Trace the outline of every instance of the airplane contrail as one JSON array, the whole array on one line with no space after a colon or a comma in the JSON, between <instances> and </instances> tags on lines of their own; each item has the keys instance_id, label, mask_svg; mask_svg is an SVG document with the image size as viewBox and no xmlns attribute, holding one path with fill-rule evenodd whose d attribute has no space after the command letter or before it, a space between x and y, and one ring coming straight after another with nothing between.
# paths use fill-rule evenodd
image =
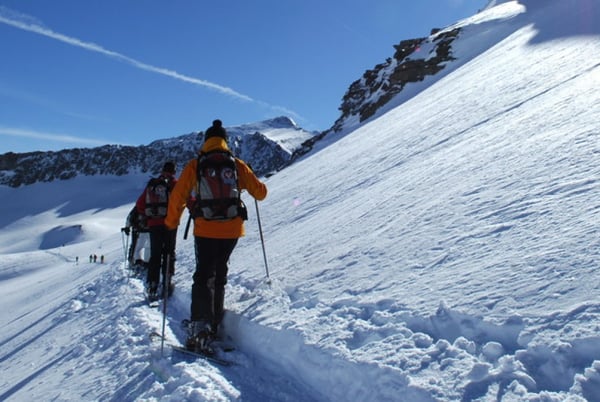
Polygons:
<instances>
[{"instance_id":1,"label":"airplane contrail","mask_svg":"<svg viewBox=\"0 0 600 402\"><path fill-rule=\"evenodd\" d=\"M243 100L251 102L257 102L264 105L266 103L255 100L249 96L238 92L230 88L223 86L204 80L181 74L176 71L147 64L117 52L109 50L97 44L85 41L59 33L35 23L17 19L7 16L7 7L0 7L0 22L14 27L20 29L48 37L65 43L110 57L144 70L160 74L186 82L212 89L224 94Z\"/></svg>"}]
</instances>

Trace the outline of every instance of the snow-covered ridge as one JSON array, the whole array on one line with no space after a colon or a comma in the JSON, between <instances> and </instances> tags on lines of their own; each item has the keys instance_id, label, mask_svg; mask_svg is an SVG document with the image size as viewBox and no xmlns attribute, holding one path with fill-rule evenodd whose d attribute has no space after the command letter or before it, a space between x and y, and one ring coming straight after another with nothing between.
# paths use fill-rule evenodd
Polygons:
<instances>
[{"instance_id":1,"label":"snow-covered ridge","mask_svg":"<svg viewBox=\"0 0 600 402\"><path fill-rule=\"evenodd\" d=\"M157 140L147 145L135 146L106 145L101 147L82 149L68 149L56 152L7 153L0 156L0 183L14 187L36 183L70 179L80 175L121 175L140 173L157 174L166 160L174 160L180 168L191 159L195 157L202 142L197 132L172 138ZM230 146L234 154L249 162L255 171L260 175L280 170L291 162L293 152L305 141L317 134L299 128L294 121L287 117L280 117L252 124L233 127L227 127Z\"/></svg>"}]
</instances>

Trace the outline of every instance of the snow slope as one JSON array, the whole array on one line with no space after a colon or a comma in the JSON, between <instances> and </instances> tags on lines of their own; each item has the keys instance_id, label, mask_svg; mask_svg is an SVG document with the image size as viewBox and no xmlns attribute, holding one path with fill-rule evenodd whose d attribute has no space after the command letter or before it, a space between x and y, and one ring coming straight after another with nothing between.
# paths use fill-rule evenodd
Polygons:
<instances>
[{"instance_id":1,"label":"snow slope","mask_svg":"<svg viewBox=\"0 0 600 402\"><path fill-rule=\"evenodd\" d=\"M231 259L227 299L226 331L238 348L226 356L237 364L228 368L178 357L148 337L152 331L161 331L162 311L145 307L142 280L131 277L123 263L123 238L119 231L146 177L81 177L67 182L43 183L16 189L0 188L5 213L0 220L0 293L5 306L0 314L0 400L66 400L425 401L460 400L600 401L600 236L600 1L536 1L502 2L463 22L465 33L455 44L455 56L462 61L440 80L420 83L422 91L336 142L269 178L270 195L260 206L271 284L267 283L253 200L247 199L251 214L246 237L240 241ZM182 342L186 337L178 322L187 317L194 260L192 239L183 240L183 228L179 229L176 291L168 306L166 333L169 342ZM106 264L88 262L89 254L105 255Z\"/></svg>"}]
</instances>

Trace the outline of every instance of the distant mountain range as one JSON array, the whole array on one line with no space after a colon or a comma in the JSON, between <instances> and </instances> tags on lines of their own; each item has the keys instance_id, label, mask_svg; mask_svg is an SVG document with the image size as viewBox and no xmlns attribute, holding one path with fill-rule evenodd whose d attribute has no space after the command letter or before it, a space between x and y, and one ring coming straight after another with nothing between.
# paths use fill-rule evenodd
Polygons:
<instances>
[{"instance_id":1,"label":"distant mountain range","mask_svg":"<svg viewBox=\"0 0 600 402\"><path fill-rule=\"evenodd\" d=\"M158 140L147 145L135 146L109 145L92 148L79 148L48 152L8 153L0 155L0 184L16 187L41 182L49 182L55 180L66 180L79 175L123 175L142 172L151 175L159 173L165 161L171 160L176 163L179 172L190 159L196 158L203 141L203 133L191 133L168 139ZM294 121L286 117L280 117L261 122L227 128L230 148L235 155L250 163L257 174L264 175L281 169L291 162L293 152L303 143L319 133L305 131L297 126Z\"/></svg>"},{"instance_id":2,"label":"distant mountain range","mask_svg":"<svg viewBox=\"0 0 600 402\"><path fill-rule=\"evenodd\" d=\"M298 158L310 152L318 142L333 133L350 132L367 120L373 117L404 88L407 83L421 81L427 76L434 75L443 69L447 63L452 61L452 42L459 36L460 28L450 30L432 30L431 36L401 41L395 48L393 57L365 72L361 78L352 83L342 99L341 114L331 128L323 132L310 132L298 127L294 121L287 117L280 117L256 123L227 128L230 146L235 155L248 162L258 175L266 175L282 169ZM202 133L192 133L168 139L158 140L146 145L134 146L108 145L92 148L80 148L43 152L15 153L10 152L0 156L0 184L15 187L41 182L70 179L78 175L124 175L139 172L157 174L166 160L174 160L180 170L190 159L195 158L202 143Z\"/></svg>"}]
</instances>

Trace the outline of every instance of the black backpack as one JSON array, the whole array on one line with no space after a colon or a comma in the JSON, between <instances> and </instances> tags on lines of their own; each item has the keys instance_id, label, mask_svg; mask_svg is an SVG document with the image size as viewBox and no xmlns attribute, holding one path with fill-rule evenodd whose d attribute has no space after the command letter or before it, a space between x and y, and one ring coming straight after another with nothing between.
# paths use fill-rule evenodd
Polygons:
<instances>
[{"instance_id":1,"label":"black backpack","mask_svg":"<svg viewBox=\"0 0 600 402\"><path fill-rule=\"evenodd\" d=\"M194 216L201 217L207 220L230 220L239 216L243 219L247 219L247 213L244 205L241 199L241 192L239 188L237 167L234 156L228 151L218 150L205 153L204 152L199 155L197 165L197 175L198 183Z\"/></svg>"},{"instance_id":2,"label":"black backpack","mask_svg":"<svg viewBox=\"0 0 600 402\"><path fill-rule=\"evenodd\" d=\"M150 218L162 218L166 217L167 213L168 202L171 184L169 179L163 176L160 176L155 178L150 179L146 187L145 196L145 215Z\"/></svg>"},{"instance_id":3,"label":"black backpack","mask_svg":"<svg viewBox=\"0 0 600 402\"><path fill-rule=\"evenodd\" d=\"M134 230L138 232L147 232L148 230L147 223L147 219L145 215L139 213L135 204L128 216L126 220L126 227L130 227Z\"/></svg>"}]
</instances>

